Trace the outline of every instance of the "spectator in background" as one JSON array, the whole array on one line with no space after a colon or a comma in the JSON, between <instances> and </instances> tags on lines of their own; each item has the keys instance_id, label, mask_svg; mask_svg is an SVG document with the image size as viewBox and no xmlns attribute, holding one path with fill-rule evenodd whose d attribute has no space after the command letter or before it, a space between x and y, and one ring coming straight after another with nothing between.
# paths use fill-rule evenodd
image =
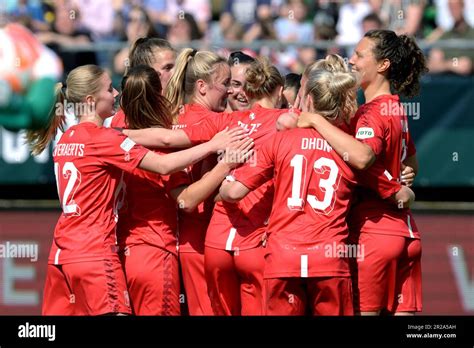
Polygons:
<instances>
[{"instance_id":1,"label":"spectator in background","mask_svg":"<svg viewBox=\"0 0 474 348\"><path fill-rule=\"evenodd\" d=\"M375 13L370 13L363 18L362 23L362 32L365 33L371 30L382 29L383 29L383 24L381 20L377 14Z\"/></svg>"},{"instance_id":2,"label":"spectator in background","mask_svg":"<svg viewBox=\"0 0 474 348\"><path fill-rule=\"evenodd\" d=\"M114 72L121 75L125 72L126 69L127 59L129 55L130 46L139 38L144 37L156 37L157 35L152 22L144 8L139 6L134 6L129 13L128 20L126 27L127 47L125 47L116 54L114 58Z\"/></svg>"},{"instance_id":3,"label":"spectator in background","mask_svg":"<svg viewBox=\"0 0 474 348\"><path fill-rule=\"evenodd\" d=\"M62 50L60 46L67 47L74 47L78 45L88 44L92 42L91 34L86 30L79 27L81 13L65 1L55 1L54 18L51 31L39 32L36 35L41 42L46 45L58 54L62 61L64 66L64 72L66 75L77 66L89 64L96 64L97 61L95 53L90 51L78 51L70 52Z\"/></svg>"},{"instance_id":4,"label":"spectator in background","mask_svg":"<svg viewBox=\"0 0 474 348\"><path fill-rule=\"evenodd\" d=\"M430 51L429 55L428 66L431 72L439 73L448 72L452 72L457 74L466 75L473 73L474 51L472 48L460 48L449 48L443 49L435 48ZM450 12L454 20L454 24L453 28L442 35L440 39L443 40L455 39L474 40L474 28L470 27L466 21L463 14L464 4L464 0L449 0L449 6Z\"/></svg>"},{"instance_id":5,"label":"spectator in background","mask_svg":"<svg viewBox=\"0 0 474 348\"><path fill-rule=\"evenodd\" d=\"M336 41L338 44L343 45L355 46L363 36L365 32L363 31L362 22L365 16L367 16L371 11L371 5L365 0L350 0L350 1L342 5L339 11L339 19L336 27L338 34Z\"/></svg>"},{"instance_id":6,"label":"spectator in background","mask_svg":"<svg viewBox=\"0 0 474 348\"><path fill-rule=\"evenodd\" d=\"M379 15L387 28L394 31L399 35L403 34L420 37L422 32L421 26L425 4L425 0L382 0L382 2Z\"/></svg>"},{"instance_id":7,"label":"spectator in background","mask_svg":"<svg viewBox=\"0 0 474 348\"><path fill-rule=\"evenodd\" d=\"M254 23L244 35L243 40L244 42L249 43L253 42L255 40L275 40L277 39L273 22L273 18L266 18L262 19L258 19L256 23Z\"/></svg>"},{"instance_id":8,"label":"spectator in background","mask_svg":"<svg viewBox=\"0 0 474 348\"><path fill-rule=\"evenodd\" d=\"M186 12L192 15L201 33L206 33L212 16L211 9L211 4L210 0L144 0L145 5L154 24L159 25L171 26L176 22L176 18L180 16L182 17Z\"/></svg>"},{"instance_id":9,"label":"spectator in background","mask_svg":"<svg viewBox=\"0 0 474 348\"><path fill-rule=\"evenodd\" d=\"M220 18L221 26L224 28L229 27L231 23L236 22L243 26L245 29L249 29L259 19L265 19L269 17L271 0L226 0L224 10Z\"/></svg>"},{"instance_id":10,"label":"spectator in background","mask_svg":"<svg viewBox=\"0 0 474 348\"><path fill-rule=\"evenodd\" d=\"M338 22L339 14L339 6L338 2L336 2L329 0L315 0L315 10L314 8L315 13L313 21L316 28L316 36L318 32L317 28L321 27L325 27L332 28L335 32L336 23Z\"/></svg>"},{"instance_id":11,"label":"spectator in background","mask_svg":"<svg viewBox=\"0 0 474 348\"><path fill-rule=\"evenodd\" d=\"M284 42L288 42L311 43L314 38L314 32L313 23L305 21L307 10L305 3L301 0L294 0L281 8L280 17L276 19L274 24L276 35L278 40ZM279 69L285 72L297 72L300 68L298 57L301 50L294 46L289 46L284 50L276 53L276 62L275 62ZM315 50L309 48L310 52ZM307 51L303 53L309 53Z\"/></svg>"},{"instance_id":12,"label":"spectator in background","mask_svg":"<svg viewBox=\"0 0 474 348\"><path fill-rule=\"evenodd\" d=\"M86 1L82 0L73 0L72 3L74 7L78 9L81 14L80 21L80 26L90 32L94 41L101 40L107 38L112 34L114 22L114 7L113 0L90 0Z\"/></svg>"},{"instance_id":13,"label":"spectator in background","mask_svg":"<svg viewBox=\"0 0 474 348\"><path fill-rule=\"evenodd\" d=\"M37 0L18 0L16 6L12 8L8 11L8 15L15 21L19 22L34 32L39 31L46 31L50 29L50 28L44 17L44 13L41 1Z\"/></svg>"},{"instance_id":14,"label":"spectator in background","mask_svg":"<svg viewBox=\"0 0 474 348\"><path fill-rule=\"evenodd\" d=\"M453 17L449 8L449 2L452 0L433 0L436 8L436 23L439 28L444 32L445 32L453 28L455 21ZM464 4L464 8L463 12L464 18L468 24L472 27L474 27L474 1L466 1Z\"/></svg>"},{"instance_id":15,"label":"spectator in background","mask_svg":"<svg viewBox=\"0 0 474 348\"><path fill-rule=\"evenodd\" d=\"M171 45L176 47L182 45L189 43L190 41L202 39L203 35L199 28L194 16L188 13L179 14L174 22L169 29L167 35L167 39Z\"/></svg>"},{"instance_id":16,"label":"spectator in background","mask_svg":"<svg viewBox=\"0 0 474 348\"><path fill-rule=\"evenodd\" d=\"M274 25L277 38L278 39L284 42L311 42L313 39L313 28L312 24L305 21L307 9L305 3L301 0L293 0L287 5L286 9L282 9L282 13L280 17L276 19Z\"/></svg>"}]
</instances>

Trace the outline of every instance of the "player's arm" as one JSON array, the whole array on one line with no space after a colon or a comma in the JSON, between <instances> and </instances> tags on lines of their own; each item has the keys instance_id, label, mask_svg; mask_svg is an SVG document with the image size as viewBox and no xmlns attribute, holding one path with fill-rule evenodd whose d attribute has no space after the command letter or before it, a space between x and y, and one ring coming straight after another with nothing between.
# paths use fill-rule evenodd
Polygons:
<instances>
[{"instance_id":1,"label":"player's arm","mask_svg":"<svg viewBox=\"0 0 474 348\"><path fill-rule=\"evenodd\" d=\"M233 203L237 202L245 197L251 190L239 181L225 180L222 184L220 189L219 194L222 199L223 200L228 202Z\"/></svg>"},{"instance_id":2,"label":"player's arm","mask_svg":"<svg viewBox=\"0 0 474 348\"><path fill-rule=\"evenodd\" d=\"M180 129L176 130L172 130L163 128L148 128L144 129L124 129L121 131L135 142L146 147L165 148L183 148L193 146L190 140L184 131Z\"/></svg>"},{"instance_id":3,"label":"player's arm","mask_svg":"<svg viewBox=\"0 0 474 348\"><path fill-rule=\"evenodd\" d=\"M402 185L400 190L391 196L390 198L393 202L397 204L400 209L403 208L409 208L411 205L415 200L415 195L413 191L409 187Z\"/></svg>"},{"instance_id":4,"label":"player's arm","mask_svg":"<svg viewBox=\"0 0 474 348\"><path fill-rule=\"evenodd\" d=\"M403 161L401 168L402 169L401 178L402 183L409 187L411 187L412 186L415 179L416 174L417 176L419 166L416 154L413 155L408 157Z\"/></svg>"},{"instance_id":5,"label":"player's arm","mask_svg":"<svg viewBox=\"0 0 474 348\"><path fill-rule=\"evenodd\" d=\"M276 124L277 131L282 131L292 129L297 127L298 114L297 114L293 112L287 112L283 114L278 117Z\"/></svg>"},{"instance_id":6,"label":"player's arm","mask_svg":"<svg viewBox=\"0 0 474 348\"><path fill-rule=\"evenodd\" d=\"M158 155L150 151L145 155L139 165L139 168L165 175L167 175L185 168L190 165L200 161L209 155L234 144L240 140L239 132L237 129L229 130L227 129L216 134L210 141L185 150L164 155Z\"/></svg>"},{"instance_id":7,"label":"player's arm","mask_svg":"<svg viewBox=\"0 0 474 348\"><path fill-rule=\"evenodd\" d=\"M408 208L415 198L413 191L395 179L385 167L380 163L375 163L372 167L365 171L361 171L357 172L357 183L372 190L378 194L381 199L388 200L400 208Z\"/></svg>"},{"instance_id":8,"label":"player's arm","mask_svg":"<svg viewBox=\"0 0 474 348\"><path fill-rule=\"evenodd\" d=\"M233 176L228 176L224 182L223 182L219 191L219 198L230 203L234 203L244 198L250 191L254 190L262 185L274 176L275 151L277 150L278 144L275 140L277 136L273 136L273 141L267 141L259 151L255 155L256 163L247 162L243 166L236 169Z\"/></svg>"},{"instance_id":9,"label":"player's arm","mask_svg":"<svg viewBox=\"0 0 474 348\"><path fill-rule=\"evenodd\" d=\"M298 119L298 127L303 128L314 128L322 135L335 151L353 167L359 170L366 170L372 165L376 158L375 154L370 146L359 141L332 124L319 114L304 112L302 112Z\"/></svg>"},{"instance_id":10,"label":"player's arm","mask_svg":"<svg viewBox=\"0 0 474 348\"><path fill-rule=\"evenodd\" d=\"M253 143L252 139L245 139L247 140L242 140L235 145L235 148L230 149L224 157L218 162L216 166L208 172L199 180L188 186L182 186L171 191L171 195L178 203L179 208L187 212L192 212L198 205L209 197L219 186L232 169L247 159L254 152L252 151Z\"/></svg>"}]
</instances>

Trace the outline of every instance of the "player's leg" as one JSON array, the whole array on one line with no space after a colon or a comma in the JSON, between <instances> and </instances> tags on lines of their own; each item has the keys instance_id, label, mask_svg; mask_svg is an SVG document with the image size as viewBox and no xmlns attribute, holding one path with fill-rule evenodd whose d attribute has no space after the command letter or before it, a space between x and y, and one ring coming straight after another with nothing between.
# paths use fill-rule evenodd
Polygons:
<instances>
[{"instance_id":1,"label":"player's leg","mask_svg":"<svg viewBox=\"0 0 474 348\"><path fill-rule=\"evenodd\" d=\"M234 251L234 263L241 280L240 288L241 306L241 315L264 315L263 273L265 265L265 249L260 246L256 248L245 250L238 250Z\"/></svg>"},{"instance_id":2,"label":"player's leg","mask_svg":"<svg viewBox=\"0 0 474 348\"><path fill-rule=\"evenodd\" d=\"M45 284L43 296L42 315L74 315L74 309L73 304L75 299L71 292L67 279L62 270L62 266L58 265L52 265L48 264Z\"/></svg>"},{"instance_id":3,"label":"player's leg","mask_svg":"<svg viewBox=\"0 0 474 348\"><path fill-rule=\"evenodd\" d=\"M354 315L352 289L352 282L350 277L315 277L308 279L308 299L313 315L336 316L350 316Z\"/></svg>"},{"instance_id":4,"label":"player's leg","mask_svg":"<svg viewBox=\"0 0 474 348\"><path fill-rule=\"evenodd\" d=\"M165 316L180 315L180 308L179 297L180 289L178 267L178 260L176 255L166 250L146 244L141 244L128 247L123 254L123 263L131 302L134 314L139 315L159 315Z\"/></svg>"},{"instance_id":5,"label":"player's leg","mask_svg":"<svg viewBox=\"0 0 474 348\"><path fill-rule=\"evenodd\" d=\"M369 233L360 233L359 243L364 253L362 257L357 260L357 287L359 303L354 306L360 308L360 315L379 315L382 310L387 308L388 299L394 296L392 289L391 283L395 276L397 260L403 251L405 242L403 237Z\"/></svg>"},{"instance_id":6,"label":"player's leg","mask_svg":"<svg viewBox=\"0 0 474 348\"><path fill-rule=\"evenodd\" d=\"M420 239L413 239L405 238L405 249L403 254L397 264L397 268L395 286L395 297L388 309L392 313L396 315L412 315L422 310L422 294L421 283L422 279L421 272L421 257L422 251Z\"/></svg>"},{"instance_id":7,"label":"player's leg","mask_svg":"<svg viewBox=\"0 0 474 348\"><path fill-rule=\"evenodd\" d=\"M189 315L213 315L214 313L211 306L211 302L208 293L208 288L205 275L204 254L196 252L179 252L179 259L183 280L184 289Z\"/></svg>"},{"instance_id":8,"label":"player's leg","mask_svg":"<svg viewBox=\"0 0 474 348\"><path fill-rule=\"evenodd\" d=\"M233 252L209 247L205 246L205 270L211 304L215 315L241 315L240 288L240 280L235 269Z\"/></svg>"},{"instance_id":9,"label":"player's leg","mask_svg":"<svg viewBox=\"0 0 474 348\"><path fill-rule=\"evenodd\" d=\"M302 316L306 314L307 300L306 287L305 280L301 278L272 278L264 280L265 291L264 289L265 297L265 314L268 315Z\"/></svg>"},{"instance_id":10,"label":"player's leg","mask_svg":"<svg viewBox=\"0 0 474 348\"><path fill-rule=\"evenodd\" d=\"M67 264L63 265L64 274L68 278L74 300L74 315L100 315L109 314L116 315L120 313L125 314L131 314L131 309L124 271L117 255L106 260L100 261L83 262Z\"/></svg>"}]
</instances>

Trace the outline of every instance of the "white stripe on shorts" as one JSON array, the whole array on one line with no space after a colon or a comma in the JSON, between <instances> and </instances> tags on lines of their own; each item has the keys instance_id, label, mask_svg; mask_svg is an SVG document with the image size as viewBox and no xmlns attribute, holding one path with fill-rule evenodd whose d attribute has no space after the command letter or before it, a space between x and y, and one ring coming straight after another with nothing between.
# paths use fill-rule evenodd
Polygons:
<instances>
[{"instance_id":1,"label":"white stripe on shorts","mask_svg":"<svg viewBox=\"0 0 474 348\"><path fill-rule=\"evenodd\" d=\"M55 255L54 264L57 265L59 264L59 255L61 251L62 250L58 248L58 249Z\"/></svg>"},{"instance_id":2,"label":"white stripe on shorts","mask_svg":"<svg viewBox=\"0 0 474 348\"><path fill-rule=\"evenodd\" d=\"M235 228L231 228L229 234L227 241L226 240L226 245L225 250L232 251L232 244L235 238L236 233L236 229Z\"/></svg>"},{"instance_id":3,"label":"white stripe on shorts","mask_svg":"<svg viewBox=\"0 0 474 348\"><path fill-rule=\"evenodd\" d=\"M411 238L414 238L414 234L413 233L411 224L410 215L407 215L407 220L408 228L410 235Z\"/></svg>"},{"instance_id":4,"label":"white stripe on shorts","mask_svg":"<svg viewBox=\"0 0 474 348\"><path fill-rule=\"evenodd\" d=\"M301 277L306 278L308 277L308 255L301 255Z\"/></svg>"}]
</instances>

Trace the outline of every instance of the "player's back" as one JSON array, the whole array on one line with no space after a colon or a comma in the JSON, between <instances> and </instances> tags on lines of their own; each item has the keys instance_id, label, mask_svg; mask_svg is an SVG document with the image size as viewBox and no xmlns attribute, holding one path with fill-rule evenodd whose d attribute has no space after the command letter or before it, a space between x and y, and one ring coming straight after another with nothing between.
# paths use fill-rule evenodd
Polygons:
<instances>
[{"instance_id":1,"label":"player's back","mask_svg":"<svg viewBox=\"0 0 474 348\"><path fill-rule=\"evenodd\" d=\"M312 129L296 129L276 134L274 142L275 149L275 195L269 227L269 233L299 230L295 241L313 243L319 240L324 240L329 230L345 230L345 218L355 182L355 178L351 169L318 132ZM292 240L292 235L288 234L287 239Z\"/></svg>"},{"instance_id":2,"label":"player's back","mask_svg":"<svg viewBox=\"0 0 474 348\"><path fill-rule=\"evenodd\" d=\"M176 237L177 227L177 205L171 194L172 190L182 185L187 185L189 181L187 174L182 171L169 175L161 175L136 168L133 172L124 174L121 184L124 193L123 202L119 207L118 238L120 247L130 246L143 243L164 249L177 254L177 241ZM164 155L172 151L155 151L158 155Z\"/></svg>"},{"instance_id":3,"label":"player's back","mask_svg":"<svg viewBox=\"0 0 474 348\"><path fill-rule=\"evenodd\" d=\"M137 166L148 150L138 146L125 136L114 130L98 126L88 121L71 127L64 133L53 151L54 164L59 196L63 211L55 230L54 244L60 251L56 250L49 256L57 261L60 253L62 262L84 261L102 259L106 254L115 253L115 228L117 220L116 201L116 195L118 191L118 183L122 175L122 170L131 171Z\"/></svg>"},{"instance_id":4,"label":"player's back","mask_svg":"<svg viewBox=\"0 0 474 348\"><path fill-rule=\"evenodd\" d=\"M345 220L355 184L354 173L315 129L295 129L276 134L272 143L268 144L261 156L269 156L268 162L274 162L275 192L268 230L268 267L265 271L265 277L302 276L348 276L349 270L345 250L345 245L348 235L348 228Z\"/></svg>"}]
</instances>

